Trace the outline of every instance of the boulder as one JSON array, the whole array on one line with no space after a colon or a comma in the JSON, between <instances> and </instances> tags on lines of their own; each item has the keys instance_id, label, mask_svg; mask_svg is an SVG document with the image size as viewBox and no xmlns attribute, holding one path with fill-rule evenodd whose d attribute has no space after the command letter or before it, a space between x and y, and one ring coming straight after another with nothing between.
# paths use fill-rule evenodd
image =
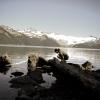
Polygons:
<instances>
[{"instance_id":1,"label":"boulder","mask_svg":"<svg viewBox=\"0 0 100 100\"><path fill-rule=\"evenodd\" d=\"M95 94L100 96L100 75L99 71L95 71L83 70L76 64L70 64L63 62L59 62L59 60L55 58L50 60L49 59L48 63L52 68L53 73L55 77L59 80L63 80L69 82L71 86L72 82L73 84L73 85L77 86L79 88L83 87L83 88L87 90L85 91L86 93L87 91L88 90Z\"/></svg>"}]
</instances>

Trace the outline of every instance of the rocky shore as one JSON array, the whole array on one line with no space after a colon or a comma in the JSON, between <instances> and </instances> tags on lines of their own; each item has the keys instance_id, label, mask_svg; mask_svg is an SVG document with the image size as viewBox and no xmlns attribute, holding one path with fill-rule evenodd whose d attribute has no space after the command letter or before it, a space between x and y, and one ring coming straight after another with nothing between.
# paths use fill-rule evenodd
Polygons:
<instances>
[{"instance_id":1,"label":"rocky shore","mask_svg":"<svg viewBox=\"0 0 100 100\"><path fill-rule=\"evenodd\" d=\"M33 71L28 71L26 75L25 75L21 72L14 72L10 74L13 75L14 75L9 82L10 83L10 87L13 88L17 89L17 95L15 99L16 100L87 100L91 99L93 100L97 100L97 98L100 98L100 70L92 71L94 70L88 71L90 70L82 70L78 64L68 63L62 62L61 64L58 59L54 58L47 61L44 59L40 57L39 59L40 59L37 65L41 67L35 67L37 68ZM54 82L50 88L45 88L47 87L40 85L46 82L43 79L43 73L47 73L47 74L56 78L55 84ZM1 67L0 65L0 72L2 67L2 70L8 66Z\"/></svg>"}]
</instances>

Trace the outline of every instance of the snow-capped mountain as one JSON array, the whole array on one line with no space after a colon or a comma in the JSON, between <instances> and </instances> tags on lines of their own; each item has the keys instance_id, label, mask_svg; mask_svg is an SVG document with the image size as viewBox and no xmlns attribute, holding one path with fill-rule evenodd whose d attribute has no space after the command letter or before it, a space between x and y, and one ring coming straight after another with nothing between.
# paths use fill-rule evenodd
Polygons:
<instances>
[{"instance_id":1,"label":"snow-capped mountain","mask_svg":"<svg viewBox=\"0 0 100 100\"><path fill-rule=\"evenodd\" d=\"M47 35L47 33L40 31L35 30L31 28L27 28L23 30L18 30L18 32L23 33L25 35L30 37L31 38L35 37L40 38L45 35Z\"/></svg>"},{"instance_id":2,"label":"snow-capped mountain","mask_svg":"<svg viewBox=\"0 0 100 100\"><path fill-rule=\"evenodd\" d=\"M57 35L54 33L50 33L52 34L48 34L48 36L60 42L62 41L67 43L68 45L75 44L82 43L90 41L95 41L97 39L93 37L79 37L69 36L61 35Z\"/></svg>"},{"instance_id":3,"label":"snow-capped mountain","mask_svg":"<svg viewBox=\"0 0 100 100\"><path fill-rule=\"evenodd\" d=\"M91 47L97 48L100 43L100 39L92 36L88 37L79 37L69 36L58 34L51 32L53 33L44 32L36 30L35 30L32 28L27 28L23 30L18 30L2 25L4 26L0 26L0 44L14 44L27 45L48 46L62 46L66 47L64 46L77 47L89 47L93 48Z\"/></svg>"},{"instance_id":4,"label":"snow-capped mountain","mask_svg":"<svg viewBox=\"0 0 100 100\"><path fill-rule=\"evenodd\" d=\"M31 29L33 28L29 28L22 31L18 31L20 32L30 37L30 38L35 37L42 38L40 37L46 36L55 40L62 45L64 44L65 45L72 45L80 43L84 43L90 41L94 41L97 39L94 37L78 37L70 36L62 35L54 33L49 33L35 30Z\"/></svg>"},{"instance_id":5,"label":"snow-capped mountain","mask_svg":"<svg viewBox=\"0 0 100 100\"><path fill-rule=\"evenodd\" d=\"M5 45L9 44L13 45L11 44L16 45L24 45L39 46L53 46L51 47L55 46L53 47L60 46L57 42L57 41L51 38L49 38L45 35L43 35L39 37L39 36L40 35L36 36L35 35L36 32L33 33L35 34L31 33L32 34L33 34L31 37L30 39L30 36L25 33L21 32L17 32L19 31L12 29L14 28L10 28L7 26L2 25L1 27L0 25L0 44L7 44Z\"/></svg>"}]
</instances>

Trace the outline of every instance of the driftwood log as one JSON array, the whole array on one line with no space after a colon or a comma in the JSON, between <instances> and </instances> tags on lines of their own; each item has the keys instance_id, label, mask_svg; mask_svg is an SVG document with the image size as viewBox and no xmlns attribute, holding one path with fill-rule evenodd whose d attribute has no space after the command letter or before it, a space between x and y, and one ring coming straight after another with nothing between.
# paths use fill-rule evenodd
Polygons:
<instances>
[{"instance_id":1,"label":"driftwood log","mask_svg":"<svg viewBox=\"0 0 100 100\"><path fill-rule=\"evenodd\" d=\"M79 65L75 64L69 64L64 62L60 63L62 62L59 62L59 60L55 58L50 60L49 59L48 63L51 67L52 65L52 71L57 79L59 79L69 82L74 85L77 85L79 89L81 87L88 89L86 90L88 90L92 91L94 95L95 94L100 96L100 70L94 71L90 71L82 70Z\"/></svg>"}]
</instances>

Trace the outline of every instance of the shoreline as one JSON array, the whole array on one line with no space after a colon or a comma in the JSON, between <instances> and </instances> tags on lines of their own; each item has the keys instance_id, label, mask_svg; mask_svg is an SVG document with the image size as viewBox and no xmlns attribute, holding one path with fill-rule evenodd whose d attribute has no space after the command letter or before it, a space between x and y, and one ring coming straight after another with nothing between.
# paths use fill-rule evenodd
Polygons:
<instances>
[{"instance_id":1,"label":"shoreline","mask_svg":"<svg viewBox=\"0 0 100 100\"><path fill-rule=\"evenodd\" d=\"M38 46L26 45L21 45L9 44L0 44L0 47L19 47L32 48L45 48L52 49L57 48L68 49L66 48L72 49L76 49L89 50L98 50L99 52L100 48L95 48L97 49L93 48L83 48L71 47L62 47L50 46Z\"/></svg>"}]
</instances>

